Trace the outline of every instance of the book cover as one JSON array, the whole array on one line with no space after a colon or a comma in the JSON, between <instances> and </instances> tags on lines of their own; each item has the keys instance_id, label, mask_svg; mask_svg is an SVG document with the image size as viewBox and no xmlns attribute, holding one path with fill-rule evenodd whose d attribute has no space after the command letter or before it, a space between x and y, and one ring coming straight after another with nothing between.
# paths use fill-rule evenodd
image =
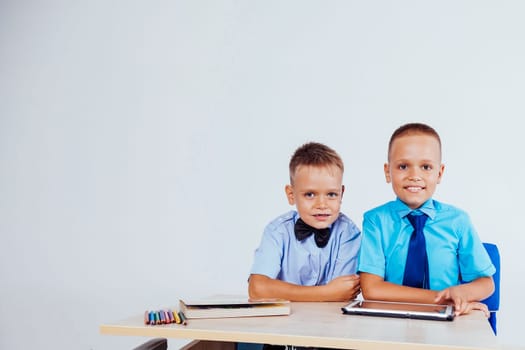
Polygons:
<instances>
[{"instance_id":1,"label":"book cover","mask_svg":"<svg viewBox=\"0 0 525 350\"><path fill-rule=\"evenodd\" d=\"M251 300L246 297L234 296L217 296L198 300L184 299L179 299L179 308L188 319L197 318L216 318L239 317L266 316L289 315L291 311L291 304L289 300L277 299Z\"/></svg>"}]
</instances>

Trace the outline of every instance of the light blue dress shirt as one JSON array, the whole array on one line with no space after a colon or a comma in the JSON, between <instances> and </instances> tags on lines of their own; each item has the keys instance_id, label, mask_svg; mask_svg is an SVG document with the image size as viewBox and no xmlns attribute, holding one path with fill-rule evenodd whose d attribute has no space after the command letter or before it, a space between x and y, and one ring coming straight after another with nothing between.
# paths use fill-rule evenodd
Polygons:
<instances>
[{"instance_id":1,"label":"light blue dress shirt","mask_svg":"<svg viewBox=\"0 0 525 350\"><path fill-rule=\"evenodd\" d=\"M254 260L251 270L251 274L259 274L298 285L310 286L323 285L337 277L356 273L357 259L361 237L360 229L345 215L340 213L338 219L331 225L331 234L328 244L322 248L317 247L313 235L302 241L297 240L294 233L294 226L299 217L297 212L293 210L280 216L268 224L264 230L260 245L255 252Z\"/></svg>"},{"instance_id":2,"label":"light blue dress shirt","mask_svg":"<svg viewBox=\"0 0 525 350\"><path fill-rule=\"evenodd\" d=\"M424 227L429 267L430 290L441 290L459 284L461 278L464 282L469 282L478 278L493 275L496 271L471 222L467 213L455 207L430 199L417 209L429 216ZM413 229L406 215L412 211L402 200L397 199L364 213L363 236L358 265L358 271L370 273L383 277L387 281L402 285L409 242Z\"/></svg>"}]
</instances>

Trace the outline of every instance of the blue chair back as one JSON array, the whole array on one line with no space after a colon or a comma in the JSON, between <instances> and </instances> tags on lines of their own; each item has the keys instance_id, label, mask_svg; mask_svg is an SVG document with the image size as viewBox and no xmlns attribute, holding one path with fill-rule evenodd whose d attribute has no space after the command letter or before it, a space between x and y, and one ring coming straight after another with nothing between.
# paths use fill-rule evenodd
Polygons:
<instances>
[{"instance_id":1,"label":"blue chair back","mask_svg":"<svg viewBox=\"0 0 525 350\"><path fill-rule=\"evenodd\" d=\"M491 243L483 243L483 244L495 267L496 271L493 277L495 288L494 293L489 297L481 301L486 304L490 312L489 322L495 334L497 334L497 326L496 313L499 309L500 299L500 256L499 251L496 245Z\"/></svg>"}]
</instances>

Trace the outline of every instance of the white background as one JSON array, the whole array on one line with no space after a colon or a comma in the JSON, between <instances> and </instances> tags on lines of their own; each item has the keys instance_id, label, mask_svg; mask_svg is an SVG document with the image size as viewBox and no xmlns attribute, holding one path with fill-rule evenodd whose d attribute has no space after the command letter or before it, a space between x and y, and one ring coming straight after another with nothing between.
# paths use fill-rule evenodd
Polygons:
<instances>
[{"instance_id":1,"label":"white background","mask_svg":"<svg viewBox=\"0 0 525 350\"><path fill-rule=\"evenodd\" d=\"M252 256L266 223L289 208L283 191L288 179L287 164L294 149L307 141L322 141L340 152L346 164L343 209L360 227L363 211L394 198L382 172L388 139L395 128L408 121L426 121L441 133L446 171L435 198L468 210L483 241L498 243L502 256L501 309L499 313L499 340L510 346L523 346L524 235L522 230L525 167L522 153L525 148L523 128L525 80L525 3L518 1L119 1L55 1L2 0L0 6L0 349L128 349L147 339L99 335L100 323L115 321L149 309L176 305L179 296L245 292Z\"/></svg>"}]
</instances>

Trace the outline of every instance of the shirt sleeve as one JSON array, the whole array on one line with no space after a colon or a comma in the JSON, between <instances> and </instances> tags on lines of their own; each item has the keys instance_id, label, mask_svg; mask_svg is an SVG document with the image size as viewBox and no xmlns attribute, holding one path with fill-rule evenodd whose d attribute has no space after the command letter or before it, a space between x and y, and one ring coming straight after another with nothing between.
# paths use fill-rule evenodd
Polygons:
<instances>
[{"instance_id":1,"label":"shirt sleeve","mask_svg":"<svg viewBox=\"0 0 525 350\"><path fill-rule=\"evenodd\" d=\"M274 279L276 278L281 270L281 264L283 253L283 235L279 233L276 227L272 225L268 225L265 229L263 233L260 245L255 251L253 264L251 270L251 274L259 274L267 276Z\"/></svg>"},{"instance_id":2,"label":"shirt sleeve","mask_svg":"<svg viewBox=\"0 0 525 350\"><path fill-rule=\"evenodd\" d=\"M385 258L384 249L382 244L381 233L378 215L373 216L368 213L365 213L363 221L363 233L360 251L358 261L358 271L369 273L385 278Z\"/></svg>"},{"instance_id":3,"label":"shirt sleeve","mask_svg":"<svg viewBox=\"0 0 525 350\"><path fill-rule=\"evenodd\" d=\"M491 259L483 245L467 214L463 214L462 217L462 223L460 227L464 227L460 236L458 253L459 265L462 280L466 282L470 282L478 278L492 276L496 271L495 267L492 263Z\"/></svg>"}]
</instances>

